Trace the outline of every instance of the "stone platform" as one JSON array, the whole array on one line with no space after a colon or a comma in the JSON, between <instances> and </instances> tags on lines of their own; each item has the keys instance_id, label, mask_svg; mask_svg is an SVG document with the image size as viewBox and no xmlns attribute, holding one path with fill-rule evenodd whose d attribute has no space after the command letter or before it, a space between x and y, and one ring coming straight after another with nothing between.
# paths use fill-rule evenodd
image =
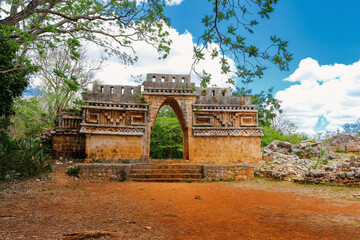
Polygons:
<instances>
[{"instance_id":1,"label":"stone platform","mask_svg":"<svg viewBox=\"0 0 360 240\"><path fill-rule=\"evenodd\" d=\"M174 161L168 160L155 160L149 163L131 163L127 164L113 163L93 163L89 164L83 163L79 163L74 166L80 167L79 176L81 179L107 181L131 181L154 182L177 182L210 181L235 181L253 179L254 177L254 168L246 164L205 164L183 163L187 160L178 160Z\"/></svg>"}]
</instances>

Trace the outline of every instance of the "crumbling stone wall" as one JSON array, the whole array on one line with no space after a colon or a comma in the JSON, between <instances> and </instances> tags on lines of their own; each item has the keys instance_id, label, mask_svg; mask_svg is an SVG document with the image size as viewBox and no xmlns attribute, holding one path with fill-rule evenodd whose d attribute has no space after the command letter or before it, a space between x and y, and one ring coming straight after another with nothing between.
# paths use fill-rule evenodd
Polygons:
<instances>
[{"instance_id":1,"label":"crumbling stone wall","mask_svg":"<svg viewBox=\"0 0 360 240\"><path fill-rule=\"evenodd\" d=\"M85 136L82 134L57 134L53 136L53 156L56 160L57 159L61 157L65 159L66 158L84 159L85 157Z\"/></svg>"},{"instance_id":2,"label":"crumbling stone wall","mask_svg":"<svg viewBox=\"0 0 360 240\"><path fill-rule=\"evenodd\" d=\"M57 159L61 157L64 158L70 158L81 159L85 158L85 136L79 133L80 129L80 124L83 118L70 109L63 109L58 115L55 124L55 134L52 140L52 152L53 158Z\"/></svg>"},{"instance_id":3,"label":"crumbling stone wall","mask_svg":"<svg viewBox=\"0 0 360 240\"><path fill-rule=\"evenodd\" d=\"M360 135L357 133L342 133L336 135L331 138L331 147L333 151L341 151L356 152L360 152Z\"/></svg>"},{"instance_id":4,"label":"crumbling stone wall","mask_svg":"<svg viewBox=\"0 0 360 240\"><path fill-rule=\"evenodd\" d=\"M335 167L327 167L322 171L312 171L305 173L305 175L301 182L319 184L345 185L350 186L360 186L360 157L357 157L339 165Z\"/></svg>"}]
</instances>

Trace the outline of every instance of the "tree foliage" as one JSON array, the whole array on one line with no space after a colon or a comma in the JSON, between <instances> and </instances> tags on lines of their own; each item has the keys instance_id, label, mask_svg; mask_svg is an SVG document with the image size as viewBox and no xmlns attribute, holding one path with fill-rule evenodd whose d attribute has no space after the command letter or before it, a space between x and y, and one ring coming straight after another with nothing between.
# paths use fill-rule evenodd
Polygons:
<instances>
[{"instance_id":1,"label":"tree foliage","mask_svg":"<svg viewBox=\"0 0 360 240\"><path fill-rule=\"evenodd\" d=\"M252 82L256 77L261 78L266 70L266 61L274 64L281 70L289 70L289 63L292 59L292 55L287 50L288 42L282 40L275 35L270 37L270 43L268 47L262 50L256 46L248 43L245 39L253 33L255 26L259 24L260 19L269 19L278 0L208 0L213 6L213 11L202 18L202 22L205 28L203 35L198 38L197 44L194 48L194 63L192 68L196 72L195 65L200 61L204 59L204 51L209 51L212 57L221 56L220 61L221 69L224 74L231 74L227 81L233 84L234 80L233 76L245 84ZM202 77L202 86L206 86L210 81L210 75L204 71L198 74ZM235 71L231 69L228 58L234 59L236 67Z\"/></svg>"},{"instance_id":2,"label":"tree foliage","mask_svg":"<svg viewBox=\"0 0 360 240\"><path fill-rule=\"evenodd\" d=\"M11 33L10 38L17 43L22 45L22 52L25 53L34 47L40 51L49 47L54 48L60 42L64 42L68 44L71 49L70 52L74 59L78 58L78 54L77 49L80 45L80 40L90 41L103 47L107 52L116 54L123 63L131 63L137 58L131 54L135 52L131 44L136 41L145 41L157 48L162 57L166 57L170 49L169 46L171 41L167 39L168 32L164 30L164 25L169 24L169 19L163 15L163 8L165 5L165 1L152 0L142 1L118 1L108 0L102 1L88 0L8 0L6 4L1 4L0 12L6 17L0 20L1 31L5 30Z\"/></svg>"},{"instance_id":3,"label":"tree foliage","mask_svg":"<svg viewBox=\"0 0 360 240\"><path fill-rule=\"evenodd\" d=\"M69 108L75 102L79 102L79 98L80 92L85 91L90 84L94 83L94 72L100 68L102 62L96 63L86 58L85 48L80 48L78 52L79 56L77 59L73 60L71 56L69 47L65 44L61 44L59 48L53 49L48 49L34 58L34 63L39 66L39 70L36 75L40 82L37 87L43 92L42 97L44 101L47 114L51 117L52 122L60 109Z\"/></svg>"},{"instance_id":4,"label":"tree foliage","mask_svg":"<svg viewBox=\"0 0 360 240\"><path fill-rule=\"evenodd\" d=\"M9 117L14 113L13 106L13 102L16 97L20 96L28 84L29 80L29 74L33 73L36 69L26 59L18 57L17 53L20 47L17 43L12 40L9 35L9 32L4 31L0 31L0 72L10 69L16 68L16 70L10 72L4 73L0 73L0 131L6 130L10 123Z\"/></svg>"},{"instance_id":5,"label":"tree foliage","mask_svg":"<svg viewBox=\"0 0 360 240\"><path fill-rule=\"evenodd\" d=\"M283 134L284 135L290 135L296 132L298 128L295 123L294 123L289 119L287 117L285 113L277 113L275 117L271 120L271 127L275 129L278 132Z\"/></svg>"},{"instance_id":6,"label":"tree foliage","mask_svg":"<svg viewBox=\"0 0 360 240\"><path fill-rule=\"evenodd\" d=\"M54 115L48 112L47 107L43 93L38 94L40 95L23 98L19 97L15 100L14 107L15 114L11 118L12 125L9 127L11 137L17 140L22 139L30 138L34 138L38 137L41 132L46 128L54 128L54 120L53 122Z\"/></svg>"},{"instance_id":7,"label":"tree foliage","mask_svg":"<svg viewBox=\"0 0 360 240\"><path fill-rule=\"evenodd\" d=\"M170 21L162 12L167 1L163 0L139 0L117 1L107 0L103 1L89 0L7 0L8 5L2 4L0 9L5 18L0 20L1 28L10 31L12 39L23 46L23 54L35 47L41 51L48 47L54 47L60 42L66 42L70 47L73 58L78 58L77 49L80 44L80 40L90 41L104 48L107 52L116 54L123 63L133 63L136 58L132 44L136 41L144 41L156 47L162 58L166 57L170 50L171 40L167 39L169 34L164 26L169 25ZM210 81L211 75L204 71L199 73L196 69L196 64L204 59L205 51L209 51L212 57L221 56L220 61L222 72L229 75L229 82L234 84L234 78L239 79L246 84L252 82L255 77L261 78L266 67L266 61L275 64L281 70L288 70L288 62L292 59L292 55L287 51L288 41L283 41L277 36L269 36L269 46L263 50L247 42L248 36L255 32L255 26L259 24L260 20L269 18L279 0L208 0L213 9L201 19L204 29L203 35L197 37L198 41L194 48L194 63L191 69L202 78L201 86L206 86ZM235 60L236 69L231 69L228 58Z\"/></svg>"},{"instance_id":8,"label":"tree foliage","mask_svg":"<svg viewBox=\"0 0 360 240\"><path fill-rule=\"evenodd\" d=\"M163 106L160 110L156 119L151 133L150 154L150 158L155 159L183 159L183 136L182 131L177 118L174 112L171 107L167 106Z\"/></svg>"},{"instance_id":9,"label":"tree foliage","mask_svg":"<svg viewBox=\"0 0 360 240\"><path fill-rule=\"evenodd\" d=\"M307 136L297 133L296 131L285 134L282 132L275 129L274 127L270 126L264 126L262 130L264 135L261 139L261 147L265 147L269 145L272 141L282 141L289 142L293 144L297 144L304 140L308 140Z\"/></svg>"},{"instance_id":10,"label":"tree foliage","mask_svg":"<svg viewBox=\"0 0 360 240\"><path fill-rule=\"evenodd\" d=\"M354 123L346 123L340 126L344 129L345 134L346 133L360 133L360 119L359 119Z\"/></svg>"}]
</instances>

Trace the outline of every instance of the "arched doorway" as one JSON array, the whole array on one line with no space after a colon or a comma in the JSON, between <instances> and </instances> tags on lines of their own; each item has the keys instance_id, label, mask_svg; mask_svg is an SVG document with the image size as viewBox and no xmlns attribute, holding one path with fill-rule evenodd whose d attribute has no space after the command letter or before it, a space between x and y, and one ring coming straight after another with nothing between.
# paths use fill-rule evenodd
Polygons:
<instances>
[{"instance_id":1,"label":"arched doorway","mask_svg":"<svg viewBox=\"0 0 360 240\"><path fill-rule=\"evenodd\" d=\"M164 105L159 111L156 118L150 134L150 159L183 159L183 134L179 122L173 109L168 105Z\"/></svg>"},{"instance_id":2,"label":"arched doorway","mask_svg":"<svg viewBox=\"0 0 360 240\"><path fill-rule=\"evenodd\" d=\"M182 151L183 153L181 158L185 159L189 159L189 149L188 130L183 111L179 104L178 100L175 97L169 96L165 98L164 98L159 102L163 102L160 105L152 104L149 107L149 111L151 115L152 112L152 120L150 130L150 134L149 132L150 138L148 143L149 149L149 155L151 158L151 134L155 124L155 122L159 113L160 109L163 109L164 106L168 106L165 108L167 108L174 113L180 127L182 136Z\"/></svg>"}]
</instances>

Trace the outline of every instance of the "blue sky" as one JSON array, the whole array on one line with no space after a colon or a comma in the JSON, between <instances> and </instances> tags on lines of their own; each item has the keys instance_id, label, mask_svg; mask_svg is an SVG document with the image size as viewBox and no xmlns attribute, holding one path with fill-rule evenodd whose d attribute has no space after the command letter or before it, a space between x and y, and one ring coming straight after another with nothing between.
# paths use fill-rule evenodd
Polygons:
<instances>
[{"instance_id":1,"label":"blue sky","mask_svg":"<svg viewBox=\"0 0 360 240\"><path fill-rule=\"evenodd\" d=\"M360 1L356 0L337 1L333 0L280 0L271 16L269 20L263 19L258 26L254 27L255 32L251 42L258 46L267 46L269 37L274 34L283 39L289 41L289 51L293 53L294 59L290 65L290 72L295 71L301 60L310 57L317 60L321 65L338 63L349 64L353 63L359 60L360 56L360 16L359 12L360 6ZM176 29L180 34L189 31L194 37L199 36L203 33L203 27L199 23L205 14L211 12L211 4L206 0L184 0L178 5L168 6L165 10L166 14L171 18L172 27ZM257 81L251 86L255 89L259 89L263 90L273 86L276 91L289 87L292 83L281 80L289 76L289 72L281 72L276 67L269 65L269 69L262 80Z\"/></svg>"}]
</instances>

